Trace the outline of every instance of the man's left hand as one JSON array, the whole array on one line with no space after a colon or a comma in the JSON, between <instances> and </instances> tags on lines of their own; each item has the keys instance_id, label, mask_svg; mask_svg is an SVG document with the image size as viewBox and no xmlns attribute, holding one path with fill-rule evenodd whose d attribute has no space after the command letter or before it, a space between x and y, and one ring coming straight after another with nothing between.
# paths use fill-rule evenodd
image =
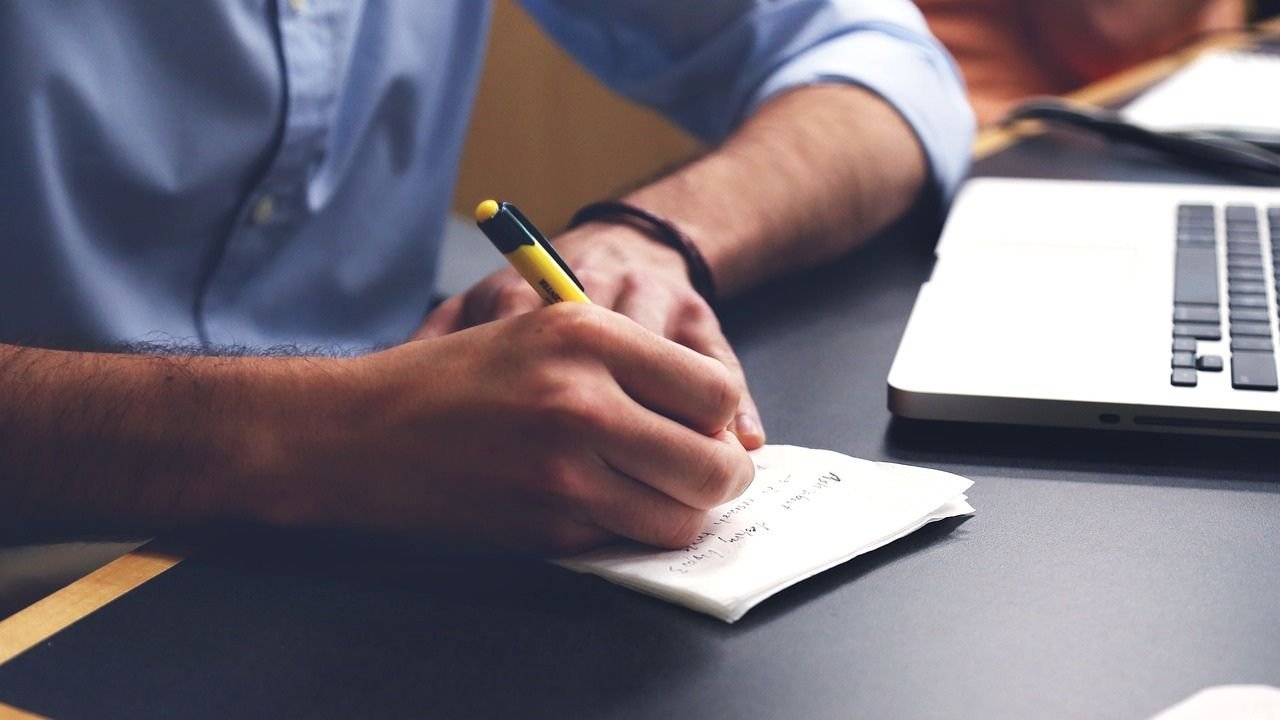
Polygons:
<instances>
[{"instance_id":1,"label":"man's left hand","mask_svg":"<svg viewBox=\"0 0 1280 720\"><path fill-rule=\"evenodd\" d=\"M765 435L756 406L750 396L742 366L723 333L712 307L691 287L684 258L676 251L627 226L590 222L559 237L554 246L581 281L593 302L621 313L652 332L724 363L740 385L742 401L730 428L748 451L764 445ZM444 335L464 328L538 309L544 302L512 268L505 268L484 278L469 290L445 301L428 316L414 339Z\"/></svg>"}]
</instances>

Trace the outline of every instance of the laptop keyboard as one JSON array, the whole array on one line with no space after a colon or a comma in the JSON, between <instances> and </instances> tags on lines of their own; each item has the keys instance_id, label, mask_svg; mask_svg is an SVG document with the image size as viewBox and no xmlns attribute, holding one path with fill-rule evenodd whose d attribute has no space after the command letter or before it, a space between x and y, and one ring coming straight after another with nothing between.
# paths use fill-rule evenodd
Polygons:
<instances>
[{"instance_id":1,"label":"laptop keyboard","mask_svg":"<svg viewBox=\"0 0 1280 720\"><path fill-rule=\"evenodd\" d=\"M1277 313L1276 297L1280 294L1280 257L1271 251L1280 245L1280 207L1231 204L1221 207L1208 204L1183 204L1178 209L1173 318L1172 386L1196 387L1200 372L1222 372L1226 368L1221 351L1201 352L1203 342L1228 349L1232 388L1249 391L1278 391L1275 342L1272 319ZM1227 331L1224 335L1220 281L1220 238L1225 242ZM1275 288L1268 289L1268 266Z\"/></svg>"}]
</instances>

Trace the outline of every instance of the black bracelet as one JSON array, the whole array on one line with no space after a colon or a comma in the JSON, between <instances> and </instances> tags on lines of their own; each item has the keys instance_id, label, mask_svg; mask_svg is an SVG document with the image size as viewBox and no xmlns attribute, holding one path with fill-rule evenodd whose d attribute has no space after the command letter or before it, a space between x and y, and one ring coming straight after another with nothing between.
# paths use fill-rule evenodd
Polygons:
<instances>
[{"instance_id":1,"label":"black bracelet","mask_svg":"<svg viewBox=\"0 0 1280 720\"><path fill-rule=\"evenodd\" d=\"M589 204L577 211L570 220L568 227L572 229L584 224L598 221L629 224L643 231L655 239L675 249L685 260L691 285L713 308L716 304L716 290L709 266L701 252L688 236L670 221L649 211L621 201L602 201Z\"/></svg>"}]
</instances>

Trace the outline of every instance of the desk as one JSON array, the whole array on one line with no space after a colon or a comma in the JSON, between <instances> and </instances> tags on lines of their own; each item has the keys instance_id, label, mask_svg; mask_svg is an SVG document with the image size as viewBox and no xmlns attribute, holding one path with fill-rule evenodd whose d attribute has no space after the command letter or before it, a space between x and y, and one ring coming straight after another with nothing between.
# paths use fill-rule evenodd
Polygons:
<instances>
[{"instance_id":1,"label":"desk","mask_svg":"<svg viewBox=\"0 0 1280 720\"><path fill-rule=\"evenodd\" d=\"M885 407L885 378L917 289L930 272L933 225L919 219L896 226L878 242L831 267L763 289L728 308L724 323L740 354L774 441L824 447L863 457L933 466L972 477L976 517L938 524L787 590L733 626L535 561L415 556L318 537L267 536L199 552L179 564L136 555L133 570L154 579L0 667L0 702L55 717L228 716L648 717L1144 718L1205 686L1230 682L1280 683L1280 500L1275 445L1249 441L915 423L891 419ZM1113 154L1089 138L1028 139L977 163L976 174L1211 181L1136 150Z\"/></svg>"}]
</instances>

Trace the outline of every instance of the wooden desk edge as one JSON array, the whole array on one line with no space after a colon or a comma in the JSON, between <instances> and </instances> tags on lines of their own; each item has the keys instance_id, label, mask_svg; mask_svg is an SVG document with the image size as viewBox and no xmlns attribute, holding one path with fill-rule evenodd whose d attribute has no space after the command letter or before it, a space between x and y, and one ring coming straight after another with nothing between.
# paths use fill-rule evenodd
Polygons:
<instances>
[{"instance_id":1,"label":"wooden desk edge","mask_svg":"<svg viewBox=\"0 0 1280 720\"><path fill-rule=\"evenodd\" d=\"M161 551L148 545L119 558L7 618L0 622L0 664L7 662L56 634L70 625L164 572L184 559L180 554Z\"/></svg>"},{"instance_id":2,"label":"wooden desk edge","mask_svg":"<svg viewBox=\"0 0 1280 720\"><path fill-rule=\"evenodd\" d=\"M48 720L43 716L28 712L0 702L0 720Z\"/></svg>"},{"instance_id":3,"label":"wooden desk edge","mask_svg":"<svg viewBox=\"0 0 1280 720\"><path fill-rule=\"evenodd\" d=\"M0 664L5 663L81 619L181 562L184 557L178 553L154 550L148 545L122 557L0 622ZM1093 84L1067 96L1071 100L1094 104L1103 104L1120 100L1150 85L1206 50L1240 45L1250 37L1244 34L1232 34L1207 39L1174 54L1156 59ZM1037 123L1027 123L1013 128L990 128L981 132L974 143L973 160L982 159L1040 131ZM1263 27L1271 33L1280 34L1280 21L1272 21Z\"/></svg>"}]
</instances>

